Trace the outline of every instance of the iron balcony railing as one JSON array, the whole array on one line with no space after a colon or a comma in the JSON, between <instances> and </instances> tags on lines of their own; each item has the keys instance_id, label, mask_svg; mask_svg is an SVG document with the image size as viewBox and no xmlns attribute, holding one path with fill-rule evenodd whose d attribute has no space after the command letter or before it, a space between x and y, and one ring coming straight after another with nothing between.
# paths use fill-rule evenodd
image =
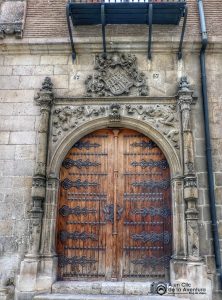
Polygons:
<instances>
[{"instance_id":1,"label":"iron balcony railing","mask_svg":"<svg viewBox=\"0 0 222 300\"><path fill-rule=\"evenodd\" d=\"M70 0L69 3L184 3L187 1L185 0Z\"/></svg>"},{"instance_id":2,"label":"iron balcony railing","mask_svg":"<svg viewBox=\"0 0 222 300\"><path fill-rule=\"evenodd\" d=\"M184 19L179 47L178 56L179 60L182 56L182 46L186 24L188 10L185 0L70 0L67 5L67 19L72 49L72 55L74 60L76 56L73 39L71 22L73 26L86 25L102 25L103 51L106 55L105 25L110 24L145 24L149 25L148 52L148 58L151 59L152 24L171 25L179 25L182 16Z\"/></svg>"}]
</instances>

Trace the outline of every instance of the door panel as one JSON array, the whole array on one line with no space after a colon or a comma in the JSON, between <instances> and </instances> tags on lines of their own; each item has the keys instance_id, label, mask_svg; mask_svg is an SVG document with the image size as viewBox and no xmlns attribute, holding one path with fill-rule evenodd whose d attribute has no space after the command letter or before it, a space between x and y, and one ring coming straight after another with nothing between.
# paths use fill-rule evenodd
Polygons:
<instances>
[{"instance_id":1,"label":"door panel","mask_svg":"<svg viewBox=\"0 0 222 300\"><path fill-rule=\"evenodd\" d=\"M83 277L87 278L104 277L108 279L114 278L118 279L134 277L163 277L169 268L169 260L171 253L172 235L171 212L170 175L168 164L162 152L155 143L145 136L135 131L127 129L102 129L84 137L72 147L63 162L60 174L60 196L58 208L57 237L57 251L59 258L58 275L61 280L72 280Z\"/></svg>"}]
</instances>

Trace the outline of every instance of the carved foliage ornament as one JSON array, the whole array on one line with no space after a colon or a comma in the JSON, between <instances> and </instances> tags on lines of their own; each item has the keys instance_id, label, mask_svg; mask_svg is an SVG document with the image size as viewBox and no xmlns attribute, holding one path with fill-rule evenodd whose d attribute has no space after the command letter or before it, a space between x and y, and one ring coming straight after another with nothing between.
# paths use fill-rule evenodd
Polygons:
<instances>
[{"instance_id":1,"label":"carved foliage ornament","mask_svg":"<svg viewBox=\"0 0 222 300\"><path fill-rule=\"evenodd\" d=\"M177 111L175 105L169 105L165 104L159 105L156 104L152 105L121 105L116 103L109 105L94 105L88 106L84 105L80 106L66 106L60 107L55 109L52 114L53 136L53 142L57 142L60 136L61 138L64 132L76 127L82 124L88 120L96 119L99 117L108 117L111 122L117 122L121 121L121 117L124 116L131 117L142 120L146 122L151 124L151 126L157 129L164 134L166 138L170 140L175 148L179 148L179 136ZM131 146L151 147L155 147L155 144L149 145L144 144L139 145L136 144Z\"/></svg>"},{"instance_id":2,"label":"carved foliage ornament","mask_svg":"<svg viewBox=\"0 0 222 300\"><path fill-rule=\"evenodd\" d=\"M139 96L146 96L148 93L148 89L146 83L145 75L137 70L136 55L115 53L116 54L108 54L105 58L102 53L96 56L95 69L96 71L94 75L90 75L85 82L87 94L88 97L118 96L131 94Z\"/></svg>"}]
</instances>

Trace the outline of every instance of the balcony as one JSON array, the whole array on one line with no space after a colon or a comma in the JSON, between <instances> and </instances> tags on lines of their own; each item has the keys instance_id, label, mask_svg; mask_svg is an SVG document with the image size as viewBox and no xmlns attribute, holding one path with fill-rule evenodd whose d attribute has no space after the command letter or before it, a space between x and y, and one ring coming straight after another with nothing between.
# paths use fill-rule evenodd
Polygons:
<instances>
[{"instance_id":1,"label":"balcony","mask_svg":"<svg viewBox=\"0 0 222 300\"><path fill-rule=\"evenodd\" d=\"M169 0L171 1L163 0L71 0L67 5L67 19L72 49L72 56L75 60L76 54L73 39L71 22L73 26L90 25L102 25L103 52L106 56L106 49L105 26L108 24L147 24L149 27L148 50L148 58L151 59L152 29L153 25L157 24L166 25L179 25L182 17L184 18L178 52L178 58L182 59L182 48L183 40L186 24L188 10L185 0Z\"/></svg>"}]
</instances>

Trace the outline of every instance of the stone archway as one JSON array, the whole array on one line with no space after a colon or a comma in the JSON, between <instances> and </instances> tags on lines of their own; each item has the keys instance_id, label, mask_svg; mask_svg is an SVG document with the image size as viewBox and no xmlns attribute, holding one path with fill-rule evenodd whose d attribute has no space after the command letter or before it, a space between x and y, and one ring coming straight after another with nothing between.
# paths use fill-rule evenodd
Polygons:
<instances>
[{"instance_id":1,"label":"stone archway","mask_svg":"<svg viewBox=\"0 0 222 300\"><path fill-rule=\"evenodd\" d=\"M192 133L190 121L191 104L193 103L192 91L190 91L186 78L182 78L177 100L177 110L175 97L168 99L168 103L163 99L152 100L148 97L131 99L127 97L121 97L118 104L112 104L105 99L98 99L97 103L88 99L88 106L82 105L83 99L70 99L66 102L55 102L52 114L51 123L49 128L49 116L53 99L51 87L47 90L41 90L37 99L41 107L41 125L39 129L39 140L32 194L33 204L31 221L30 244L30 249L21 265L18 287L19 291L29 292L44 291L50 291L52 284L56 281L57 269L57 255L55 251L56 211L58 200L58 182L60 166L66 154L73 144L87 134L98 129L112 127L123 127L133 129L152 139L161 149L168 161L171 171L172 204L173 218L173 253L171 261L171 282L177 282L183 280L190 280L195 272L202 275L198 282L209 284L206 278L206 267L201 261L199 253L198 219L197 202L198 194L194 164Z\"/></svg>"}]
</instances>

